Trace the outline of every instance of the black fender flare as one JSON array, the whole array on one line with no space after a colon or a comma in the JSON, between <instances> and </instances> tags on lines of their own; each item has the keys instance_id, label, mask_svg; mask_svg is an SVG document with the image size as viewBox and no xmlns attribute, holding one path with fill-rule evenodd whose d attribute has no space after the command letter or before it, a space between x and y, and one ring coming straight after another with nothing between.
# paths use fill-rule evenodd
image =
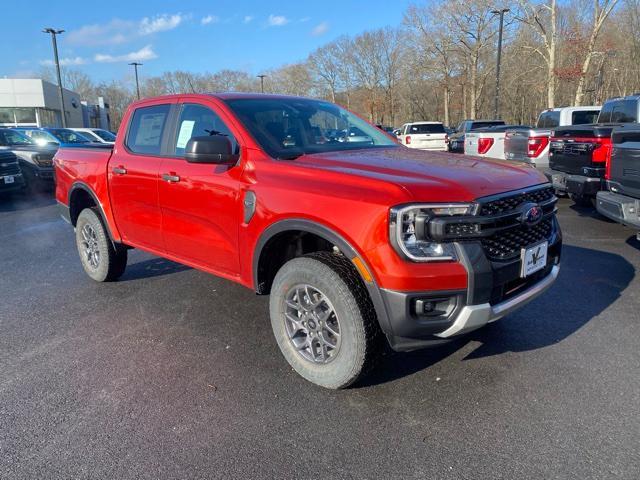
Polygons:
<instances>
[{"instance_id":1,"label":"black fender flare","mask_svg":"<svg viewBox=\"0 0 640 480\"><path fill-rule=\"evenodd\" d=\"M115 248L116 244L108 222L100 201L95 193L88 184L81 181L75 181L69 190L68 197L68 202L70 223L75 227L75 222L71 215L71 211L73 207L71 199L72 199L74 193L79 190L82 190L88 194L93 200L98 208L107 232L109 237Z\"/></svg>"},{"instance_id":2,"label":"black fender flare","mask_svg":"<svg viewBox=\"0 0 640 480\"><path fill-rule=\"evenodd\" d=\"M294 230L302 231L314 234L324 239L338 247L342 254L346 256L349 260L359 257L366 267L371 273L371 270L367 263L350 244L350 243L332 229L320 223L305 219L298 219L294 218L277 221L265 229L260 236L254 249L253 262L252 266L254 287L257 293L261 293L259 283L259 264L261 255L265 246L272 238L280 233L287 231ZM380 288L374 280L368 282L363 279L365 285L374 306L380 326L385 333L389 333L392 331L390 322Z\"/></svg>"}]
</instances>

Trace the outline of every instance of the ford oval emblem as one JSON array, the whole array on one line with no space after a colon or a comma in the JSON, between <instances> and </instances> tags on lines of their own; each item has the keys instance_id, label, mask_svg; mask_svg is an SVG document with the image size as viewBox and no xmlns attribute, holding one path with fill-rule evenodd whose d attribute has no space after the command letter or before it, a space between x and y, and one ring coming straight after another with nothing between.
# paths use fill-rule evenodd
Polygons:
<instances>
[{"instance_id":1,"label":"ford oval emblem","mask_svg":"<svg viewBox=\"0 0 640 480\"><path fill-rule=\"evenodd\" d=\"M543 216L543 212L542 208L538 205L529 203L529 204L524 205L520 219L521 223L527 226L532 227L536 225L542 220Z\"/></svg>"}]
</instances>

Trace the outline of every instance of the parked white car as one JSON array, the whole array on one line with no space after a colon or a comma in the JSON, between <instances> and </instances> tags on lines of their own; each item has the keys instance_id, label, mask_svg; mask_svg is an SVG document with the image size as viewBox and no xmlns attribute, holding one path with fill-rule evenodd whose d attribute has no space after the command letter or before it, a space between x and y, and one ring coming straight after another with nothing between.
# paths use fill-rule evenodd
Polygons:
<instances>
[{"instance_id":1,"label":"parked white car","mask_svg":"<svg viewBox=\"0 0 640 480\"><path fill-rule=\"evenodd\" d=\"M448 151L448 136L441 122L414 122L404 124L401 133L398 137L402 144L410 148L435 151Z\"/></svg>"},{"instance_id":2,"label":"parked white car","mask_svg":"<svg viewBox=\"0 0 640 480\"><path fill-rule=\"evenodd\" d=\"M96 128L73 128L70 129L79 132L91 140L95 142L109 144L114 144L116 137L113 133L107 130Z\"/></svg>"}]
</instances>

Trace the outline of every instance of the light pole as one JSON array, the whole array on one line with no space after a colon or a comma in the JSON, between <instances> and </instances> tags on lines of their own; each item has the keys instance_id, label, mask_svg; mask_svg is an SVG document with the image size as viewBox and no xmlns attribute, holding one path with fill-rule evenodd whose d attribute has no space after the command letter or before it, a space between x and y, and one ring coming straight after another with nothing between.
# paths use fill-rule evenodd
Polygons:
<instances>
[{"instance_id":1,"label":"light pole","mask_svg":"<svg viewBox=\"0 0 640 480\"><path fill-rule=\"evenodd\" d=\"M58 91L61 108L61 117L62 127L66 129L66 118L64 102L64 96L61 75L58 53L56 36L60 34L64 33L65 30L57 30L50 27L43 29L43 33L51 34L53 48L54 54L54 59L56 70L58 86Z\"/></svg>"},{"instance_id":2,"label":"light pole","mask_svg":"<svg viewBox=\"0 0 640 480\"><path fill-rule=\"evenodd\" d=\"M261 93L264 93L264 78L268 75L261 74L256 76L259 78L260 78L261 89Z\"/></svg>"},{"instance_id":3,"label":"light pole","mask_svg":"<svg viewBox=\"0 0 640 480\"><path fill-rule=\"evenodd\" d=\"M136 62L133 62L128 64L134 66L135 76L136 85L137 99L140 100L139 80L138 77L138 66L142 66L144 64Z\"/></svg>"},{"instance_id":4,"label":"light pole","mask_svg":"<svg viewBox=\"0 0 640 480\"><path fill-rule=\"evenodd\" d=\"M497 119L499 118L499 104L500 82L500 76L501 56L503 33L504 14L510 11L507 7L499 10L494 10L490 13L500 16L499 32L497 52L496 79L495 91L494 104L494 118Z\"/></svg>"}]
</instances>

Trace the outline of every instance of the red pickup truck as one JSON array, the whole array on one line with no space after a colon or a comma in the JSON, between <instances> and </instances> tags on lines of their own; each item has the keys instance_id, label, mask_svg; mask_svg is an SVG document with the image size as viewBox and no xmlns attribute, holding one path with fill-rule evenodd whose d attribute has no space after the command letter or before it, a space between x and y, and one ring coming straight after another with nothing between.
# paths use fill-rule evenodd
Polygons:
<instances>
[{"instance_id":1,"label":"red pickup truck","mask_svg":"<svg viewBox=\"0 0 640 480\"><path fill-rule=\"evenodd\" d=\"M555 215L557 198L542 174L526 165L408 149L380 130L342 108L325 101L286 96L245 94L190 95L156 97L132 104L125 115L113 149L60 148L55 158L56 194L63 217L75 227L77 246L84 271L95 281L113 281L125 272L128 248L138 248L231 280L270 296L271 325L281 351L292 367L306 379L328 388L344 388L366 373L386 341L396 350L405 351L437 344L501 318L546 290L558 276L562 236Z\"/></svg>"}]
</instances>

